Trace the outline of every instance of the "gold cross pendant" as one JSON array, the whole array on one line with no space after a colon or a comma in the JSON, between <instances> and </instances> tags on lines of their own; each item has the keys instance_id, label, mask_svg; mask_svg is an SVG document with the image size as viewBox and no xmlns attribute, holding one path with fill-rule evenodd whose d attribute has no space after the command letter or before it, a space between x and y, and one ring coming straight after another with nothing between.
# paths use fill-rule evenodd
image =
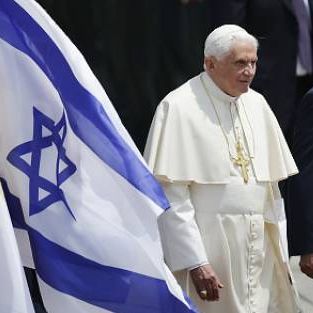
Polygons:
<instances>
[{"instance_id":1,"label":"gold cross pendant","mask_svg":"<svg viewBox=\"0 0 313 313\"><path fill-rule=\"evenodd\" d=\"M247 183L249 178L248 175L248 171L249 159L245 159L243 152L243 148L239 140L236 143L236 147L237 157L233 159L234 164L235 164L241 167L241 173L244 180L244 183Z\"/></svg>"}]
</instances>

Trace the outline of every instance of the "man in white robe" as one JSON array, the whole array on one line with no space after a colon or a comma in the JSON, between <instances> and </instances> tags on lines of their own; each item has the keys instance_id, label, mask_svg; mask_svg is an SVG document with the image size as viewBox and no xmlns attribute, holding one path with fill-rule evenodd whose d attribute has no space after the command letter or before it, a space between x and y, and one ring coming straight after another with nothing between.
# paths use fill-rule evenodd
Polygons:
<instances>
[{"instance_id":1,"label":"man in white robe","mask_svg":"<svg viewBox=\"0 0 313 313\"><path fill-rule=\"evenodd\" d=\"M263 96L249 88L256 71L258 41L238 25L224 25L213 31L206 40L204 54L204 71L167 95L158 107L151 127L145 151L145 158L156 176L160 180L172 206L158 219L166 262L175 274L179 282L203 313L290 313L301 312L288 264L288 252L281 246L286 246L284 226L285 222L284 209L277 182L297 173L297 169L278 124Z\"/></svg>"}]
</instances>

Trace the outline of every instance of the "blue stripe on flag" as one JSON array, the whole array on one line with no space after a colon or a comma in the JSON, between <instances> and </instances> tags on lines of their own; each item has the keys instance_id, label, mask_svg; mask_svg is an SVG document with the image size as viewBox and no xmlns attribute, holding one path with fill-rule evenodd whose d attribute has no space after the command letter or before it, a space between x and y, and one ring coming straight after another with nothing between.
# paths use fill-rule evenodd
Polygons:
<instances>
[{"instance_id":1,"label":"blue stripe on flag","mask_svg":"<svg viewBox=\"0 0 313 313\"><path fill-rule=\"evenodd\" d=\"M33 229L29 229L29 233L37 271L40 277L51 286L59 291L70 295L96 306L118 313L194 313L195 311L189 308L169 292L168 288L165 281L129 271L102 265L70 251L48 240L39 233Z\"/></svg>"},{"instance_id":2,"label":"blue stripe on flag","mask_svg":"<svg viewBox=\"0 0 313 313\"><path fill-rule=\"evenodd\" d=\"M152 175L137 157L133 151L119 134L99 101L90 93L80 85L63 55L57 46L38 24L34 21L32 17L14 1L8 0L4 1L0 1L0 38L29 56L41 69L50 80L58 92L66 110L67 116L74 133L101 159L127 180L161 207L165 209L169 207L168 203L161 188Z\"/></svg>"},{"instance_id":3,"label":"blue stripe on flag","mask_svg":"<svg viewBox=\"0 0 313 313\"><path fill-rule=\"evenodd\" d=\"M20 200L11 193L5 180L1 177L1 181L12 220L14 224L26 230L28 230L34 261L36 265L36 270L41 279L55 289L91 304L117 313L196 313L197 311L189 302L190 309L174 296L169 291L165 281L129 271L102 265L64 248L47 239L37 231L27 225L24 218L21 205Z\"/></svg>"},{"instance_id":4,"label":"blue stripe on flag","mask_svg":"<svg viewBox=\"0 0 313 313\"><path fill-rule=\"evenodd\" d=\"M5 179L1 178L0 179L1 183L6 202L8 207L13 227L21 229L28 230L28 225L26 224L21 204L20 199L11 193L8 187L8 185Z\"/></svg>"}]
</instances>

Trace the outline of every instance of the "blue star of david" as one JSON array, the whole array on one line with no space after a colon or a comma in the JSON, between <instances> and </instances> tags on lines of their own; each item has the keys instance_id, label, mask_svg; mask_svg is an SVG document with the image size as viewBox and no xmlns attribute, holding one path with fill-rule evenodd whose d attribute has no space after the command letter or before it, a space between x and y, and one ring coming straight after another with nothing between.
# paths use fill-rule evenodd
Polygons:
<instances>
[{"instance_id":1,"label":"blue star of david","mask_svg":"<svg viewBox=\"0 0 313 313\"><path fill-rule=\"evenodd\" d=\"M29 177L29 215L31 216L44 210L54 203L60 201L64 203L66 208L75 220L75 218L66 200L64 193L60 187L68 178L74 174L76 167L66 155L66 151L63 145L67 132L65 115L64 112L59 122L55 123L54 121L34 107L33 110L33 139L16 147L8 154L7 158L10 163ZM57 150L57 157L51 163L56 169L54 182L40 175L40 168L42 161L42 155L47 149L51 149L53 145ZM22 158L30 153L31 159L29 163ZM46 196L40 198L40 190L44 191ZM61 169L60 165L61 161L66 166ZM44 136L44 131L48 130L49 134Z\"/></svg>"}]
</instances>

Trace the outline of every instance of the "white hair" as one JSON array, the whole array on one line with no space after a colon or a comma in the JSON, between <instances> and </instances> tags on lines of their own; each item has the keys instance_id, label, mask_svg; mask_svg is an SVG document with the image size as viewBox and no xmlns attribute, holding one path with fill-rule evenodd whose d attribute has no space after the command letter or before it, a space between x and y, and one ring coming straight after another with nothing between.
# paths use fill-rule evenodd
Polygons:
<instances>
[{"instance_id":1,"label":"white hair","mask_svg":"<svg viewBox=\"0 0 313 313\"><path fill-rule=\"evenodd\" d=\"M215 58L220 59L230 51L235 41L243 41L248 42L254 45L257 50L258 46L258 40L244 29L237 25L230 24L226 24L219 27L212 31L208 36L205 41L204 54L205 57L212 56L217 57Z\"/></svg>"}]
</instances>

